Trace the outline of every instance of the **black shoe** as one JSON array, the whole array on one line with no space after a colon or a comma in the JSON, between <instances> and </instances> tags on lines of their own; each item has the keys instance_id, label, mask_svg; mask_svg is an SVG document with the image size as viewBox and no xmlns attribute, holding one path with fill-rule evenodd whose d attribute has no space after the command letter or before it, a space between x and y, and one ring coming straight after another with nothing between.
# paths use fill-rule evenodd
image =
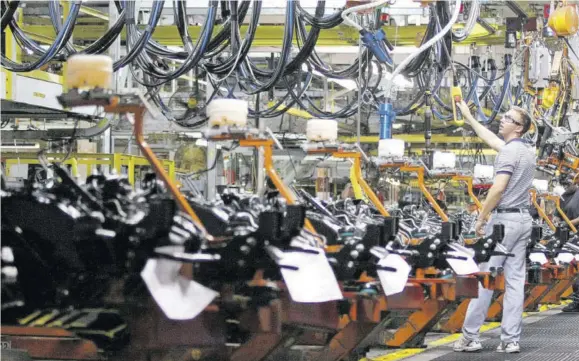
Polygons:
<instances>
[{"instance_id":1,"label":"black shoe","mask_svg":"<svg viewBox=\"0 0 579 361\"><path fill-rule=\"evenodd\" d=\"M579 302L575 301L574 301L562 309L562 312L579 312Z\"/></svg>"}]
</instances>

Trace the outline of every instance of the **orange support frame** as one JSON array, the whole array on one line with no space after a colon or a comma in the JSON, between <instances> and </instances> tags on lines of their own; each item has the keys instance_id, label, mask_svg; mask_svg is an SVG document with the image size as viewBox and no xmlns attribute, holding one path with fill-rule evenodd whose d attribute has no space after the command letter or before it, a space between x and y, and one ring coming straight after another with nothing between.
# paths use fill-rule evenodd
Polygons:
<instances>
[{"instance_id":1,"label":"orange support frame","mask_svg":"<svg viewBox=\"0 0 579 361\"><path fill-rule=\"evenodd\" d=\"M564 270L559 269L557 273L557 281L555 285L540 299L541 303L547 303L554 304L559 303L562 294L573 285L578 276L577 274L576 265L567 265ZM567 224L573 233L577 233L577 230L560 206L560 197L552 194L539 195L545 199L545 200L554 202L557 210L560 215Z\"/></svg>"},{"instance_id":2,"label":"orange support frame","mask_svg":"<svg viewBox=\"0 0 579 361\"><path fill-rule=\"evenodd\" d=\"M562 209L560 205L560 197L555 195L550 194L546 194L544 195L540 195L546 200L553 201L555 204L557 210L560 215L567 224L569 228L573 233L577 233L577 228L572 224L570 220Z\"/></svg>"},{"instance_id":3,"label":"orange support frame","mask_svg":"<svg viewBox=\"0 0 579 361\"><path fill-rule=\"evenodd\" d=\"M572 289L573 285L579 276L577 270L576 265L566 265L564 269L558 271L557 278L557 282L553 288L541 299L541 304L559 304L562 296L567 290Z\"/></svg>"},{"instance_id":4,"label":"orange support frame","mask_svg":"<svg viewBox=\"0 0 579 361\"><path fill-rule=\"evenodd\" d=\"M190 216L193 221L207 239L212 240L212 237L208 233L200 219L176 185L165 171L163 166L146 141L143 132L143 122L146 109L143 105L137 104L120 104L118 96L113 98L110 105L104 107L104 110L109 113L133 113L135 118L134 123L135 138L140 149L155 170L157 174L164 182L175 199L181 209Z\"/></svg>"},{"instance_id":5,"label":"orange support frame","mask_svg":"<svg viewBox=\"0 0 579 361\"><path fill-rule=\"evenodd\" d=\"M452 179L457 181L461 181L465 183L467 186L467 190L469 195L476 205L479 210L482 210L483 205L475 195L473 189L473 177L471 176L457 175L452 178Z\"/></svg>"},{"instance_id":6,"label":"orange support frame","mask_svg":"<svg viewBox=\"0 0 579 361\"><path fill-rule=\"evenodd\" d=\"M502 299L504 295L505 285L504 274L502 273L495 276L492 275L488 272L480 272L478 275L481 283L485 289L491 290L495 291L495 301L493 305L498 301L500 306L499 311L502 311ZM448 319L441 327L440 330L444 332L453 333L460 331L464 323L470 299L464 299ZM492 312L489 308L489 314Z\"/></svg>"},{"instance_id":7,"label":"orange support frame","mask_svg":"<svg viewBox=\"0 0 579 361\"><path fill-rule=\"evenodd\" d=\"M445 279L419 278L429 272L425 270L417 270L417 278L412 278L408 282L413 283L417 283L428 287L429 293L429 298L425 300L422 305L421 309L411 314L405 323L399 328L395 332L390 339L385 340L385 344L390 347L398 348L415 347L421 347L424 335L451 309L459 305L465 299L476 298L478 294L478 279L474 276L458 276L453 280Z\"/></svg>"},{"instance_id":8,"label":"orange support frame","mask_svg":"<svg viewBox=\"0 0 579 361\"><path fill-rule=\"evenodd\" d=\"M353 166L356 179L372 203L378 210L382 216L386 217L390 216L389 212L386 209L382 203L378 198L372 189L365 180L362 175L361 166L361 158L362 154L358 152L351 152L331 151L327 151L337 158L345 158L354 160ZM317 150L316 153L320 153Z\"/></svg>"},{"instance_id":9,"label":"orange support frame","mask_svg":"<svg viewBox=\"0 0 579 361\"><path fill-rule=\"evenodd\" d=\"M533 204L537 210L540 216L548 225L551 230L553 231L557 230L555 226L544 211L540 206L537 201L537 195L536 190L532 189L530 191L531 199Z\"/></svg>"},{"instance_id":10,"label":"orange support frame","mask_svg":"<svg viewBox=\"0 0 579 361\"><path fill-rule=\"evenodd\" d=\"M545 163L551 164L556 166L558 171L562 173L568 173L568 170L572 170L576 172L579 171L579 157L574 156L568 153L564 153L563 159L560 159L554 156L548 158Z\"/></svg>"},{"instance_id":11,"label":"orange support frame","mask_svg":"<svg viewBox=\"0 0 579 361\"><path fill-rule=\"evenodd\" d=\"M258 149L262 148L264 153L264 165L267 174L281 194L286 200L291 206L296 203L296 198L292 191L287 187L281 178L276 172L273 161L273 147L274 141L271 139L239 139L239 145L243 147L254 147ZM312 233L316 233L314 228L310 221L306 218L305 223L305 228Z\"/></svg>"},{"instance_id":12,"label":"orange support frame","mask_svg":"<svg viewBox=\"0 0 579 361\"><path fill-rule=\"evenodd\" d=\"M419 166L413 166L405 165L399 168L401 171L410 172L417 172L418 184L420 189L423 194L428 200L431 205L444 222L448 222L449 220L448 216L443 211L427 188L424 181L424 168Z\"/></svg>"}]
</instances>

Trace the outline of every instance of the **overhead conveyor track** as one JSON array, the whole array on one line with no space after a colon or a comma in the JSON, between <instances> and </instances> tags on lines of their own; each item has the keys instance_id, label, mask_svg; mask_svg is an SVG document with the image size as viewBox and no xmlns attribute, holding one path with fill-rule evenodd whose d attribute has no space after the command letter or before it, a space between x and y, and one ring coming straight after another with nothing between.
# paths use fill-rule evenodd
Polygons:
<instances>
[{"instance_id":1,"label":"overhead conveyor track","mask_svg":"<svg viewBox=\"0 0 579 361\"><path fill-rule=\"evenodd\" d=\"M46 47L32 41L14 4L3 3L5 33L12 42L4 56L17 71L42 63L54 72L63 71L64 81L55 98L64 114L90 106L111 120L80 129L81 117L75 117L72 130L2 119L14 137L24 137L24 125L42 140L1 145L14 151L2 158L2 276L3 338L39 359L95 359L99 348L108 360L256 361L307 359L319 361L357 361L380 349L390 361L398 354L428 353L433 332L457 333L467 320L466 311L484 294L489 300L488 321L496 322L507 307L512 284L510 259L515 261L526 313L560 305L579 276L579 236L551 183L531 185L530 176L519 182L520 208L503 207L497 213L515 213L512 220L531 232L529 243L516 242L510 225L498 222L480 230L490 203L507 181L486 166L484 141L500 152L509 149L498 137L492 142L470 136L466 123L484 134L513 103L531 110L557 136L545 136L541 167L561 183L578 176L579 160L570 148L578 143L560 126L571 107L568 102L574 69L564 51L559 71L549 70L549 88L559 83L561 91L541 89L545 69L536 70L537 54L547 54L542 33L527 34L520 26L521 41L501 54L463 46L495 29L478 25L486 2L454 0L413 4L412 15L425 23L413 49L403 48L391 31L402 20L392 1L353 2L332 11L323 0L311 10L289 0L278 13L277 48L256 52L268 4L257 1L209 1L206 8L194 10L184 1L155 1L145 10L136 1L109 2L110 27L80 46L73 29L86 3L49 3L45 20L57 39ZM74 150L76 138L96 137L110 129L120 129L127 151L120 153L108 133L102 138L103 148L114 148L115 153L90 156ZM318 46L325 34L340 32L352 40L352 53L339 59ZM177 49L156 38L171 13ZM517 136L516 125L526 127L526 112L502 118L500 124L515 129L503 137ZM540 199L554 201L562 221L551 219L550 209L541 209ZM536 167L532 151L522 152L529 176ZM539 215L531 221L525 201L530 198ZM533 134L518 140L537 143L539 121ZM30 72L7 72L2 74L26 79ZM551 108L538 104L542 94L552 102ZM309 118L304 128L295 125L297 117ZM372 129L371 117L379 118L379 133ZM543 349L530 347L526 360ZM478 112L478 122L468 115L469 108ZM133 143L143 157L133 157ZM101 55L110 49L115 57ZM515 79L521 67L523 79Z\"/></svg>"}]
</instances>

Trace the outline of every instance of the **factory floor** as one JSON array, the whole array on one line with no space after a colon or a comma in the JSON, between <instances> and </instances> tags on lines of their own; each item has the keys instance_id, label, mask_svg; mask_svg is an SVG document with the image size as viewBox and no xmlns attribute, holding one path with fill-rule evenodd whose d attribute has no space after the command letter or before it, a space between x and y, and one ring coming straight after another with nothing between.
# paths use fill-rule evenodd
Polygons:
<instances>
[{"instance_id":1,"label":"factory floor","mask_svg":"<svg viewBox=\"0 0 579 361\"><path fill-rule=\"evenodd\" d=\"M454 341L459 338L459 334L452 335L428 334L427 339L428 348L424 349L388 350L371 349L364 361L395 361L399 360L410 361L579 361L579 313L564 313L559 310L564 306L559 306L555 308L543 308L541 312L525 314L523 322L523 333L520 344L522 353L511 354L497 353L495 350L500 341L500 323L489 323L485 324L481 338L483 350L474 353L454 352L452 348Z\"/></svg>"}]
</instances>

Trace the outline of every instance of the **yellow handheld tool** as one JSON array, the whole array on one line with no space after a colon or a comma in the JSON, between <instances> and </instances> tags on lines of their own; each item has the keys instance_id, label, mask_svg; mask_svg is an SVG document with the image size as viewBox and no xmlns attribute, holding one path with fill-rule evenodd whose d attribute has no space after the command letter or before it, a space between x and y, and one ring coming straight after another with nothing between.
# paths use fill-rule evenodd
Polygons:
<instances>
[{"instance_id":1,"label":"yellow handheld tool","mask_svg":"<svg viewBox=\"0 0 579 361\"><path fill-rule=\"evenodd\" d=\"M464 121L461 114L459 109L457 107L456 103L461 102L463 98L461 88L457 85L456 84L451 87L452 106L454 119L454 124L458 126L464 126Z\"/></svg>"}]
</instances>

